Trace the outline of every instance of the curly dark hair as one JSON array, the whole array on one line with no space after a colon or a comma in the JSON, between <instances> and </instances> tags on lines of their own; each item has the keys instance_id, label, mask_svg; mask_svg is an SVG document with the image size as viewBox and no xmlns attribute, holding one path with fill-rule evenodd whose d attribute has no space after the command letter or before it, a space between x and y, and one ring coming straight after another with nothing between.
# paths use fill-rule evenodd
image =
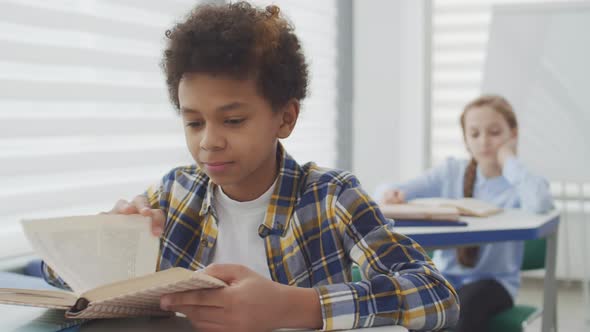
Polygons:
<instances>
[{"instance_id":1,"label":"curly dark hair","mask_svg":"<svg viewBox=\"0 0 590 332\"><path fill-rule=\"evenodd\" d=\"M275 111L292 99L302 100L306 97L308 81L308 69L299 41L291 24L281 15L278 6L268 6L264 9L257 8L246 2L238 2L229 4L219 5L206 4L197 6L183 22L176 24L171 30L165 31L168 42L161 65L165 73L170 100L179 109L178 89L180 81L185 73L202 73L218 75L226 75L238 79L255 79L260 94L269 101Z\"/></svg>"}]
</instances>

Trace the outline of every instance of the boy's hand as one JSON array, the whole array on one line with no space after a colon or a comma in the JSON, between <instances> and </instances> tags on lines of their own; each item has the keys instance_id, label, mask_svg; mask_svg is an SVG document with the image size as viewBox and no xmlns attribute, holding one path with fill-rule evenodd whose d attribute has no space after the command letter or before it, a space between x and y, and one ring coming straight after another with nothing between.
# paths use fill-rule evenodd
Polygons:
<instances>
[{"instance_id":1,"label":"boy's hand","mask_svg":"<svg viewBox=\"0 0 590 332\"><path fill-rule=\"evenodd\" d=\"M389 190L384 193L382 201L382 204L401 204L406 203L405 196L403 192L399 190Z\"/></svg>"},{"instance_id":2,"label":"boy's hand","mask_svg":"<svg viewBox=\"0 0 590 332\"><path fill-rule=\"evenodd\" d=\"M152 209L146 197L142 195L138 195L131 202L121 199L115 205L107 214L139 214L151 218L151 225L152 233L156 236L160 236L162 235L165 222L165 217L163 211L159 209Z\"/></svg>"},{"instance_id":3,"label":"boy's hand","mask_svg":"<svg viewBox=\"0 0 590 332\"><path fill-rule=\"evenodd\" d=\"M270 331L282 327L299 327L322 328L322 323L319 297L314 289L288 286L274 282L241 265L223 264L213 264L205 269L204 272L226 282L228 286L224 288L189 291L164 295L161 299L161 307L166 310L184 313L198 331Z\"/></svg>"}]
</instances>

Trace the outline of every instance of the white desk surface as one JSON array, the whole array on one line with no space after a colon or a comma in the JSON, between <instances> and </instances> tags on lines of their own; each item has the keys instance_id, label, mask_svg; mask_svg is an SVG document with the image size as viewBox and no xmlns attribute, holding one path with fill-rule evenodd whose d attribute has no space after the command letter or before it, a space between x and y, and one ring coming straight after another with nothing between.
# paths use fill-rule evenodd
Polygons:
<instances>
[{"instance_id":1,"label":"white desk surface","mask_svg":"<svg viewBox=\"0 0 590 332\"><path fill-rule=\"evenodd\" d=\"M451 245L475 243L520 240L530 240L544 237L552 233L556 232L559 221L559 211L554 210L544 214L535 214L519 210L514 210L508 209L499 214L484 218L470 217L462 217L461 220L467 222L468 226L439 226L417 227L399 227L395 228L396 231L414 239L419 243L426 246L433 245Z\"/></svg>"},{"instance_id":2,"label":"white desk surface","mask_svg":"<svg viewBox=\"0 0 590 332\"><path fill-rule=\"evenodd\" d=\"M544 214L536 214L516 209L507 209L500 213L487 217L461 217L460 220L468 222L468 226L444 226L422 227L398 227L396 230L405 234L420 234L431 233L435 230L437 233L454 232L459 231L466 232L494 230L499 230L534 229L539 227L551 220L555 219L559 214L559 210L553 210Z\"/></svg>"},{"instance_id":3,"label":"white desk surface","mask_svg":"<svg viewBox=\"0 0 590 332\"><path fill-rule=\"evenodd\" d=\"M87 332L113 332L117 331L136 332L165 332L169 331L182 332L195 332L187 319L180 317L175 317L171 318L148 318L118 319L96 320L84 323L79 329L76 328L72 331ZM5 332L36 332L47 331L47 325L42 322L47 319L39 320L40 317L47 313L47 309L41 308L7 305L0 304L0 331ZM383 327L368 328L352 330L350 331L375 332L407 332L408 330L400 326L381 326ZM291 331L297 331L302 332L306 330L278 330L282 332ZM39 321L35 323L30 323L36 319Z\"/></svg>"}]
</instances>

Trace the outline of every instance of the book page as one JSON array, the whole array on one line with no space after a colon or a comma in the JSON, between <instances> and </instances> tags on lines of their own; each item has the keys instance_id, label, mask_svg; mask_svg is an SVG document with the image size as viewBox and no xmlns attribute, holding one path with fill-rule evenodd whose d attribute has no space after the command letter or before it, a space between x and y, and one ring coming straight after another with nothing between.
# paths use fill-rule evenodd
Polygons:
<instances>
[{"instance_id":1,"label":"book page","mask_svg":"<svg viewBox=\"0 0 590 332\"><path fill-rule=\"evenodd\" d=\"M467 213L471 214L475 216L487 216L495 214L503 210L490 203L483 201L471 198L465 198L457 201L456 205L459 209L463 210Z\"/></svg>"},{"instance_id":2,"label":"book page","mask_svg":"<svg viewBox=\"0 0 590 332\"><path fill-rule=\"evenodd\" d=\"M106 284L148 274L155 271L159 246L159 239L151 234L149 218L138 215L110 215L85 216L32 220L23 220L22 224L26 235L34 249L53 270L69 285L77 295L87 290Z\"/></svg>"},{"instance_id":3,"label":"book page","mask_svg":"<svg viewBox=\"0 0 590 332\"><path fill-rule=\"evenodd\" d=\"M157 316L171 314L160 309L160 297L164 294L193 290L224 287L227 285L222 281L199 271L195 272L182 268L172 268L141 277L104 286L82 294L83 298L89 301L88 308L79 312L71 311L67 312L67 317L90 318L107 318L150 315Z\"/></svg>"},{"instance_id":4,"label":"book page","mask_svg":"<svg viewBox=\"0 0 590 332\"><path fill-rule=\"evenodd\" d=\"M0 303L32 306L61 309L69 309L76 301L77 297L72 293L64 291L42 290L17 289L5 288L0 288Z\"/></svg>"},{"instance_id":5,"label":"book page","mask_svg":"<svg viewBox=\"0 0 590 332\"><path fill-rule=\"evenodd\" d=\"M436 197L431 197L433 198L424 198L414 199L408 202L408 203L413 205L428 206L438 207L447 206L455 206L455 204L456 200L452 199Z\"/></svg>"},{"instance_id":6,"label":"book page","mask_svg":"<svg viewBox=\"0 0 590 332\"><path fill-rule=\"evenodd\" d=\"M502 210L490 203L480 200L472 198L452 199L435 197L437 198L425 198L415 199L409 202L409 204L415 205L437 207L454 207L458 209L461 215L470 216L478 216L483 217L495 214Z\"/></svg>"}]
</instances>

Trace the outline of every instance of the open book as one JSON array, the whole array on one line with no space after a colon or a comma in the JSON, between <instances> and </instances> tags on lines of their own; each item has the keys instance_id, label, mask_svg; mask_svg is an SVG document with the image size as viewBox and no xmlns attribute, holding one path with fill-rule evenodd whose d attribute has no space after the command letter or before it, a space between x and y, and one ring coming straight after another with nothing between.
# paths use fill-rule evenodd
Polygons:
<instances>
[{"instance_id":1,"label":"open book","mask_svg":"<svg viewBox=\"0 0 590 332\"><path fill-rule=\"evenodd\" d=\"M452 199L444 198L422 198L420 199L415 199L410 201L409 204L413 205L430 207L433 208L453 208L457 209L459 214L463 216L484 217L490 216L501 212L502 210L493 204L473 198Z\"/></svg>"},{"instance_id":2,"label":"open book","mask_svg":"<svg viewBox=\"0 0 590 332\"><path fill-rule=\"evenodd\" d=\"M23 227L26 235L34 249L44 260L71 288L72 292L56 290L34 290L6 288L0 288L0 303L64 309L68 318L107 318L137 316L166 316L171 314L160 309L159 300L161 295L169 293L208 288L226 287L224 282L201 272L196 272L182 268L176 268L155 272L159 244L159 240L151 234L149 218L136 215L132 216L116 215L98 215L94 216L74 217L23 221Z\"/></svg>"},{"instance_id":3,"label":"open book","mask_svg":"<svg viewBox=\"0 0 590 332\"><path fill-rule=\"evenodd\" d=\"M396 220L418 220L441 221L458 221L460 216L458 210L453 207L427 206L423 206L411 204L388 204L384 205L381 205L380 208L384 216Z\"/></svg>"},{"instance_id":4,"label":"open book","mask_svg":"<svg viewBox=\"0 0 590 332\"><path fill-rule=\"evenodd\" d=\"M491 204L483 201L471 198L456 199L436 198L423 198L409 201L407 204L391 204L381 205L380 208L385 217L402 220L412 220L445 221L447 222L454 221L458 222L460 216L470 216L483 217L492 215L501 212L502 210Z\"/></svg>"}]
</instances>

